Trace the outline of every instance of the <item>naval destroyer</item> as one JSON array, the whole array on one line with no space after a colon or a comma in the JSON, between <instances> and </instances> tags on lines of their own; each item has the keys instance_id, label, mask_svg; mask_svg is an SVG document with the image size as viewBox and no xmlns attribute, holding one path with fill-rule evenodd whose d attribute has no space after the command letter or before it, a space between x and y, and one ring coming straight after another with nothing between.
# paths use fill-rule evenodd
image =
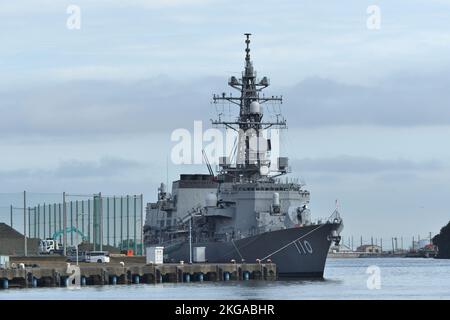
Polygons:
<instances>
[{"instance_id":1,"label":"naval destroyer","mask_svg":"<svg viewBox=\"0 0 450 320\"><path fill-rule=\"evenodd\" d=\"M194 255L194 262L228 263L232 261L261 262L276 262L279 278L322 277L329 248L332 243L339 243L343 222L336 208L327 219L313 221L309 207L310 193L302 183L280 178L290 172L288 157L278 157L274 161L269 157L272 143L263 133L270 128L286 129L286 120L278 115L274 120L264 119L263 107L265 103L282 103L282 96L266 96L261 92L269 86L269 80L266 76L258 80L250 56L250 34L246 34L245 66L240 78L230 76L228 85L239 91L239 96L222 94L213 96L213 103L229 103L239 106L239 115L229 122L220 118L212 124L235 130L237 134L233 157L220 157L217 173L213 171L206 157L209 174L181 174L179 180L173 182L171 193L163 182L159 188L157 202L148 204L144 230L146 246L164 246L164 261L169 262L191 262Z\"/></svg>"}]
</instances>

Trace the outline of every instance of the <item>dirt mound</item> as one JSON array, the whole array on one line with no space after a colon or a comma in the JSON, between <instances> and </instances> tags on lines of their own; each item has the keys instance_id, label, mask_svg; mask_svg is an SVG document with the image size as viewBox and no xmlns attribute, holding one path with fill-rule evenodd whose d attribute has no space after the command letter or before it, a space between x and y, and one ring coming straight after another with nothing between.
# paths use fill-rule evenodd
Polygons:
<instances>
[{"instance_id":1,"label":"dirt mound","mask_svg":"<svg viewBox=\"0 0 450 320\"><path fill-rule=\"evenodd\" d=\"M24 255L24 238L23 234L12 228L8 225L4 223L0 223L0 255L8 255L12 256L17 255ZM27 248L28 254L33 255L38 253L38 246L40 240L35 238L27 238Z\"/></svg>"}]
</instances>

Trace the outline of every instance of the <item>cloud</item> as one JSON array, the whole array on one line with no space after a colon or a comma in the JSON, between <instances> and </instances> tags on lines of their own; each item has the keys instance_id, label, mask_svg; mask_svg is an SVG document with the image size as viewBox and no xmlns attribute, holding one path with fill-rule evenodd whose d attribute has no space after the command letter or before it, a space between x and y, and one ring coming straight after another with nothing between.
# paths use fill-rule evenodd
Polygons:
<instances>
[{"instance_id":1,"label":"cloud","mask_svg":"<svg viewBox=\"0 0 450 320\"><path fill-rule=\"evenodd\" d=\"M42 168L26 169L19 169L8 171L0 171L0 178L5 181L11 180L28 179L46 179L50 178L61 179L74 179L97 178L104 178L120 176L131 171L145 168L145 165L137 161L120 158L108 157L101 157L98 161L80 160L73 159L69 160L61 161L59 165L53 169Z\"/></svg>"},{"instance_id":2,"label":"cloud","mask_svg":"<svg viewBox=\"0 0 450 320\"><path fill-rule=\"evenodd\" d=\"M21 91L9 92L4 93L0 109L2 113L0 120L0 136L51 136L55 137L68 136L77 136L81 137L117 134L121 135L160 131L171 131L180 127L190 127L195 119L209 121L209 115L213 110L209 103L211 99L212 90L211 83L215 79L204 79L187 84L161 76L146 80L127 83L116 81L74 81L61 84L44 86Z\"/></svg>"},{"instance_id":3,"label":"cloud","mask_svg":"<svg viewBox=\"0 0 450 320\"><path fill-rule=\"evenodd\" d=\"M293 160L291 164L295 167L297 171L321 173L338 173L347 174L352 173L359 174L382 173L387 173L392 172L404 175L412 172L429 171L439 171L445 166L440 162L436 160L422 161L413 161L405 159L380 159L369 157L364 157L343 155L330 158L318 158L314 159L308 158Z\"/></svg>"},{"instance_id":4,"label":"cloud","mask_svg":"<svg viewBox=\"0 0 450 320\"><path fill-rule=\"evenodd\" d=\"M142 169L144 165L136 161L119 158L104 157L97 161L85 161L75 160L63 161L55 171L53 175L63 178L95 177L107 177L120 175L131 170Z\"/></svg>"},{"instance_id":5,"label":"cloud","mask_svg":"<svg viewBox=\"0 0 450 320\"><path fill-rule=\"evenodd\" d=\"M69 5L74 4L79 6L83 9L104 9L115 8L119 9L131 7L149 9L183 7L195 5L204 5L212 2L209 0L130 0L126 1L112 0L107 3L103 2L96 2L84 0L78 0L74 3L67 1L58 3L52 0L24 0L19 2L4 2L0 8L0 15L48 13L65 13L65 10Z\"/></svg>"},{"instance_id":6,"label":"cloud","mask_svg":"<svg viewBox=\"0 0 450 320\"><path fill-rule=\"evenodd\" d=\"M169 132L177 128L191 128L194 120L202 120L207 123L216 116L215 109L210 103L212 93L219 93L227 90L225 77L208 77L186 81L175 80L166 76L160 76L145 80L135 81L80 80L3 92L1 105L0 132L1 136L88 136L118 134L136 134L160 131ZM342 84L335 81L319 78L310 78L290 88L272 88L269 93L284 93L285 101L281 111L287 116L289 127L312 127L344 125L416 126L450 125L450 90L450 76L443 72L438 74L419 75L413 74L390 77L375 87L365 87ZM226 107L227 112L235 112L235 109Z\"/></svg>"},{"instance_id":7,"label":"cloud","mask_svg":"<svg viewBox=\"0 0 450 320\"><path fill-rule=\"evenodd\" d=\"M319 78L310 78L303 81L291 89L286 90L286 103L288 107L286 112L290 115L290 124L296 126L358 125L407 126L432 125L445 125L450 124L450 91L446 88L450 87L450 77L448 72L431 74L409 74L391 76L376 86L368 87L342 84L335 81Z\"/></svg>"}]
</instances>

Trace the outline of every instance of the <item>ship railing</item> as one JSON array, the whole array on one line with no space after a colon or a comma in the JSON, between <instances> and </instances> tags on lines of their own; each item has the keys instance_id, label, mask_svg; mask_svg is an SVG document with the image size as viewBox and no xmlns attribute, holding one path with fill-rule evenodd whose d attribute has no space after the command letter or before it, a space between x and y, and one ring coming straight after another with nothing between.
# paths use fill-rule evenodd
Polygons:
<instances>
[{"instance_id":1,"label":"ship railing","mask_svg":"<svg viewBox=\"0 0 450 320\"><path fill-rule=\"evenodd\" d=\"M337 223L341 222L342 219L341 219L339 211L336 208L334 211L327 220L327 222L332 223Z\"/></svg>"},{"instance_id":2,"label":"ship railing","mask_svg":"<svg viewBox=\"0 0 450 320\"><path fill-rule=\"evenodd\" d=\"M333 223L338 223L342 221L340 214L336 209L330 216L325 218L319 217L312 221L312 224L316 224Z\"/></svg>"},{"instance_id":3,"label":"ship railing","mask_svg":"<svg viewBox=\"0 0 450 320\"><path fill-rule=\"evenodd\" d=\"M177 238L179 239L173 239L165 241L162 244L161 242L161 246L162 246L167 249L168 248L175 246L181 243L185 242L185 240L183 239Z\"/></svg>"}]
</instances>

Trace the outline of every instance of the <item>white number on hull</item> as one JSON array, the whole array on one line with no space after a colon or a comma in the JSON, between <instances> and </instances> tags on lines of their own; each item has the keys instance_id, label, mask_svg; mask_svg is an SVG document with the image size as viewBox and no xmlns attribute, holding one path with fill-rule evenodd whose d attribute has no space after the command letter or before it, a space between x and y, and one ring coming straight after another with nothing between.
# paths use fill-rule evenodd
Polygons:
<instances>
[{"instance_id":1,"label":"white number on hull","mask_svg":"<svg viewBox=\"0 0 450 320\"><path fill-rule=\"evenodd\" d=\"M300 255L308 254L312 254L313 253L313 249L309 241L305 240L303 242L299 240L299 241L294 242L294 244L296 247Z\"/></svg>"},{"instance_id":2,"label":"white number on hull","mask_svg":"<svg viewBox=\"0 0 450 320\"><path fill-rule=\"evenodd\" d=\"M310 243L308 242L310 241L305 240L304 243L305 246L307 251L308 251L309 254L312 254L313 253L313 249Z\"/></svg>"}]
</instances>

